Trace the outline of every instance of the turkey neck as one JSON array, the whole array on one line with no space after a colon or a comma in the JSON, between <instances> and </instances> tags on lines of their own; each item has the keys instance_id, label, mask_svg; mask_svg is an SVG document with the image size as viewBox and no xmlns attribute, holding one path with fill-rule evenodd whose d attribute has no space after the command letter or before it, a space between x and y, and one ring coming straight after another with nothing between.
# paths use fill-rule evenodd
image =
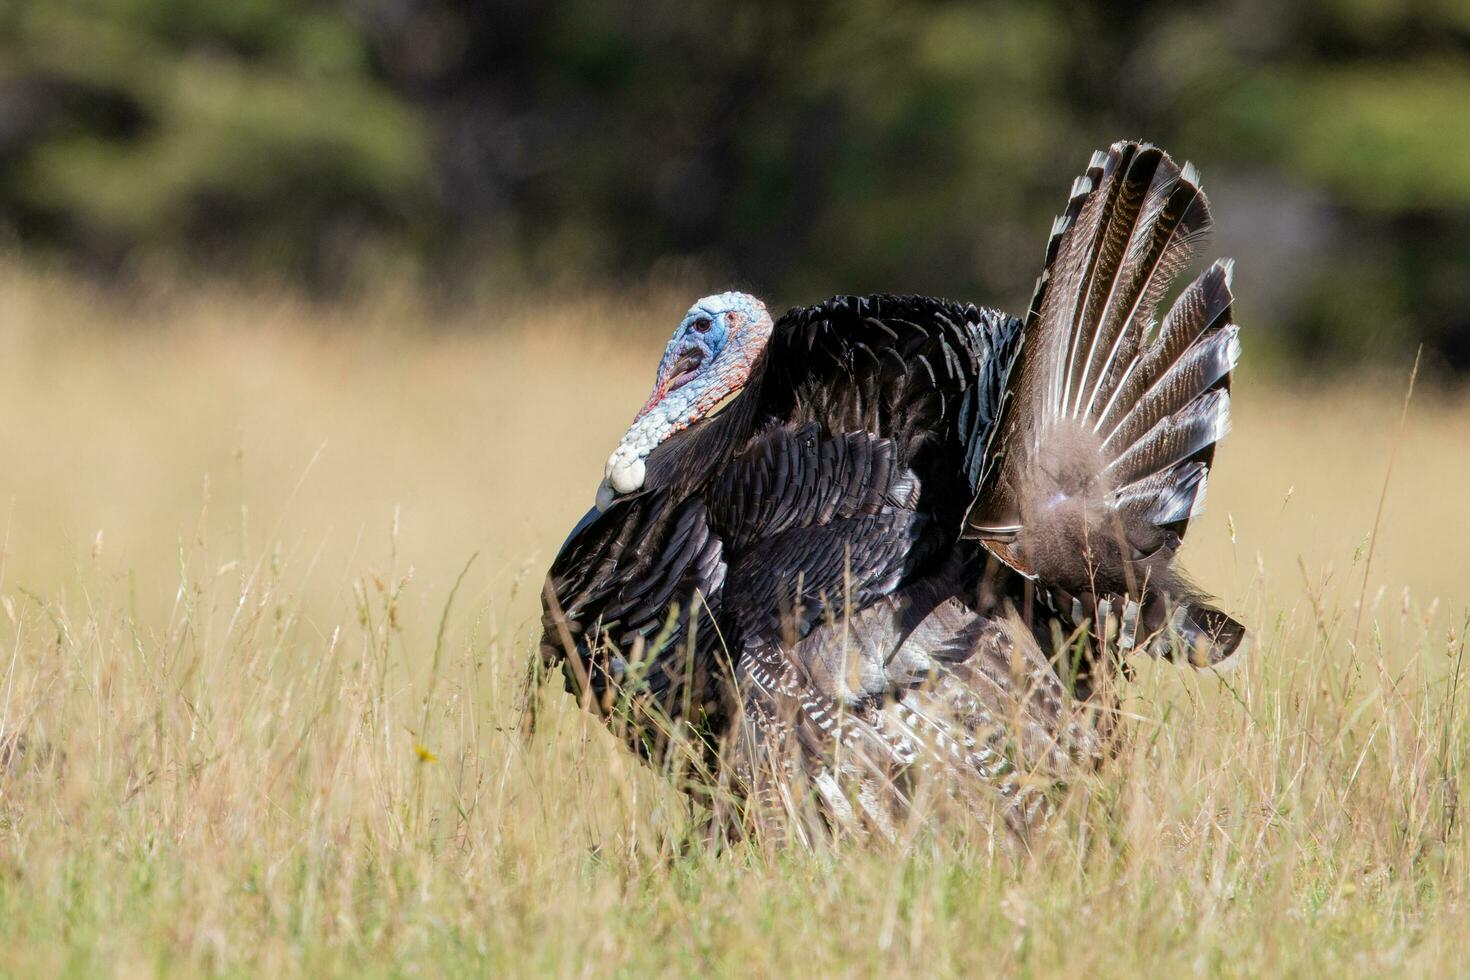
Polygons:
<instances>
[{"instance_id":1,"label":"turkey neck","mask_svg":"<svg viewBox=\"0 0 1470 980\"><path fill-rule=\"evenodd\" d=\"M697 493L736 455L744 448L760 427L765 355L763 351L753 366L748 382L723 408L670 437L648 456L645 488L666 489L678 500Z\"/></svg>"}]
</instances>

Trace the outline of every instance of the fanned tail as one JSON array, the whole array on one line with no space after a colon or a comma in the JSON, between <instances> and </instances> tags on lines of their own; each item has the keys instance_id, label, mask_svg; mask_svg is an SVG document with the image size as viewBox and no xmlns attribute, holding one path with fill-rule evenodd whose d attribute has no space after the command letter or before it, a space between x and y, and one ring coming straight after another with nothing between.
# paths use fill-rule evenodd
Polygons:
<instances>
[{"instance_id":1,"label":"fanned tail","mask_svg":"<svg viewBox=\"0 0 1470 980\"><path fill-rule=\"evenodd\" d=\"M1161 150L1146 144L1120 143L1094 155L1053 231L989 454L987 472L966 520L965 536L979 539L1002 561L1099 621L1115 616L1126 645L1157 635L1156 648L1202 665L1219 663L1236 650L1245 636L1241 624L1203 602L1172 564L1190 520L1201 512L1216 443L1228 431L1230 374L1239 356L1238 329L1231 320L1231 262L1217 262L1184 291L1156 327L1156 312L1165 292L1212 227L1209 206L1193 165L1178 166Z\"/></svg>"}]
</instances>

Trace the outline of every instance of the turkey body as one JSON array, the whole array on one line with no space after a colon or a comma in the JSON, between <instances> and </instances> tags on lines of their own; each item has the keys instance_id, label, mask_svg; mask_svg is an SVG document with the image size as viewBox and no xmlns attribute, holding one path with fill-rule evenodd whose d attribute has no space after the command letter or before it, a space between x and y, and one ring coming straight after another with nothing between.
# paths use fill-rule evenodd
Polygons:
<instances>
[{"instance_id":1,"label":"turkey body","mask_svg":"<svg viewBox=\"0 0 1470 980\"><path fill-rule=\"evenodd\" d=\"M1206 663L1227 657L1241 640L1239 625L1201 602L1172 569L1173 552L1202 499L1236 351L1225 265L1201 276L1158 326L1152 312L1209 215L1194 177L1152 147L1120 144L1094 158L1053 231L1033 305L1024 319L983 307L918 296L842 296L780 316L743 389L719 412L693 423L652 450L643 486L578 525L553 564L546 586L542 658L562 665L570 690L610 719L638 753L660 760L674 744L700 746L702 770L757 814L782 816L801 835L836 825L892 834L920 797L952 801L1023 837L1048 813L1050 786L1103 757L1113 726L1118 655L1137 645Z\"/></svg>"}]
</instances>

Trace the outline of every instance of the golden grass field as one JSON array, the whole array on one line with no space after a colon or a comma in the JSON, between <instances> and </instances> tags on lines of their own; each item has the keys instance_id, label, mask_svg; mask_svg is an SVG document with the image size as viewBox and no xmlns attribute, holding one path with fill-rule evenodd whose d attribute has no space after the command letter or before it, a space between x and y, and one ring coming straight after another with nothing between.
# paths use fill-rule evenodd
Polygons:
<instances>
[{"instance_id":1,"label":"golden grass field","mask_svg":"<svg viewBox=\"0 0 1470 980\"><path fill-rule=\"evenodd\" d=\"M126 302L57 278L0 273L0 439L0 973L11 975L797 974L1252 975L1463 975L1470 938L1470 855L1464 818L1470 677L1459 677L1470 591L1470 398L1421 384L1398 436L1407 363L1327 386L1290 386L1245 362L1236 387L1235 422L1188 550L1191 571L1257 632L1249 660L1224 678L1147 665L1131 688L1121 755L1073 796L1030 858L994 857L976 827L914 828L898 845L842 843L813 852L742 846L719 854L699 846L695 818L659 778L632 761L553 687L536 740L519 736L515 688L535 636L540 578L566 531L589 504L606 455L646 393L660 348L691 297L655 292L436 319L394 295L329 312L271 293L167 294ZM1395 444L1398 449L1381 521L1374 518Z\"/></svg>"}]
</instances>

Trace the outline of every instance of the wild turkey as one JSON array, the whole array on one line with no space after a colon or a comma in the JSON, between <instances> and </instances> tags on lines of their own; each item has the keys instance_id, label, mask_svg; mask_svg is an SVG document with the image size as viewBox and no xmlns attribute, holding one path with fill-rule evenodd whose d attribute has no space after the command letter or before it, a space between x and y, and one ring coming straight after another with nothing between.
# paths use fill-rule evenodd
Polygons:
<instances>
[{"instance_id":1,"label":"wild turkey","mask_svg":"<svg viewBox=\"0 0 1470 980\"><path fill-rule=\"evenodd\" d=\"M638 752L659 759L677 736L694 734L713 776L759 813L793 817L797 834L817 823L893 833L919 791L987 809L1023 837L1048 811L1047 787L1103 757L1110 741L1121 658L1134 646L1199 666L1219 664L1241 645L1244 627L1204 601L1173 566L1182 535L1201 508L1216 441L1227 432L1230 374L1239 354L1227 261L1213 264L1156 323L1157 305L1212 223L1196 172L1149 145L1126 142L1094 155L1053 228L1031 306L1024 320L989 309L918 296L839 297L772 319L755 297L731 292L700 299L680 323L662 359L653 392L609 461L595 508L576 526L551 567L545 590L543 661L563 665L569 689L615 722Z\"/></svg>"}]
</instances>

